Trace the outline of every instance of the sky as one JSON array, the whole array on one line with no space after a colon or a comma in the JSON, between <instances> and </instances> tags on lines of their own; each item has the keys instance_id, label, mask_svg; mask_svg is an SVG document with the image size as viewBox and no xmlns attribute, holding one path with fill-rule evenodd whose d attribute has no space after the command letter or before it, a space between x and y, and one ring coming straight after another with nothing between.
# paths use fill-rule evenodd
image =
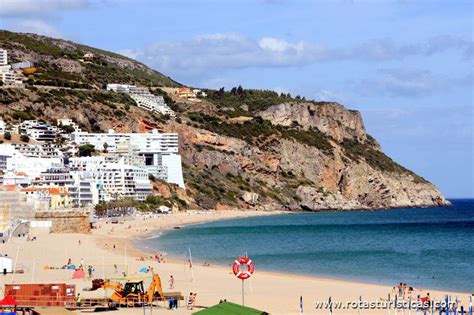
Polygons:
<instances>
[{"instance_id":1,"label":"sky","mask_svg":"<svg viewBox=\"0 0 474 315\"><path fill-rule=\"evenodd\" d=\"M0 0L0 29L35 33L66 39L130 56L186 85L208 88L230 87L241 85L245 88L271 89L320 101L337 101L349 108L361 111L367 131L380 142L385 153L401 164L437 185L448 198L474 197L473 88L473 58L474 54L473 31L473 1L401 0L395 1L315 0L87 0Z\"/></svg>"}]
</instances>

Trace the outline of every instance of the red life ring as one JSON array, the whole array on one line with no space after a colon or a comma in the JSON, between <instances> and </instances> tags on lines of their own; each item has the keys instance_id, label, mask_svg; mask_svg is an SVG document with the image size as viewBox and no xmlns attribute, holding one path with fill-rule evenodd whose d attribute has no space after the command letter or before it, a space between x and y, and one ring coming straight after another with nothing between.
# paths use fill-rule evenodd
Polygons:
<instances>
[{"instance_id":1,"label":"red life ring","mask_svg":"<svg viewBox=\"0 0 474 315\"><path fill-rule=\"evenodd\" d=\"M250 278L250 277L254 272L255 271L254 264L248 257L240 257L235 260L235 261L232 268L233 270L234 275L238 278L244 280ZM240 267L242 265L246 265L247 269L246 271L242 271Z\"/></svg>"}]
</instances>

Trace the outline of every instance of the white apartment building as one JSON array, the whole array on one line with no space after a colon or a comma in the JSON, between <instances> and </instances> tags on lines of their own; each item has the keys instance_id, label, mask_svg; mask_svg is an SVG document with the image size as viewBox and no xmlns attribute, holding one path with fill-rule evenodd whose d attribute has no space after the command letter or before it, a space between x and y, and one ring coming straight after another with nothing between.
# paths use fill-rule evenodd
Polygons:
<instances>
[{"instance_id":1,"label":"white apartment building","mask_svg":"<svg viewBox=\"0 0 474 315\"><path fill-rule=\"evenodd\" d=\"M62 163L62 157L47 156L25 153L26 154L21 153L19 149L17 149L15 145L7 144L0 144L0 165L3 171L7 171L26 174L28 178L33 179L40 176L41 172L45 171L58 164Z\"/></svg>"},{"instance_id":2,"label":"white apartment building","mask_svg":"<svg viewBox=\"0 0 474 315\"><path fill-rule=\"evenodd\" d=\"M4 84L14 83L15 79L15 74L10 65L0 65L0 79Z\"/></svg>"},{"instance_id":3,"label":"white apartment building","mask_svg":"<svg viewBox=\"0 0 474 315\"><path fill-rule=\"evenodd\" d=\"M34 62L30 61L24 61L20 62L11 64L12 69L24 69L31 68L35 67L35 66Z\"/></svg>"},{"instance_id":4,"label":"white apartment building","mask_svg":"<svg viewBox=\"0 0 474 315\"><path fill-rule=\"evenodd\" d=\"M133 144L137 151L139 156L144 158L145 165L149 173L157 177L170 183L175 183L184 189L184 181L182 173L181 158L178 151L178 133L159 133L155 130L149 133L115 133L112 129L107 133L73 133L72 136L74 142L78 145L91 144L101 151L105 143L107 143L107 149L109 153L117 153L120 144L126 142Z\"/></svg>"},{"instance_id":5,"label":"white apartment building","mask_svg":"<svg viewBox=\"0 0 474 315\"><path fill-rule=\"evenodd\" d=\"M32 144L21 143L17 144L12 144L13 148L22 154L27 157L48 158L62 158L64 155L61 149L61 145L57 144L50 143L38 144Z\"/></svg>"},{"instance_id":6,"label":"white apartment building","mask_svg":"<svg viewBox=\"0 0 474 315\"><path fill-rule=\"evenodd\" d=\"M44 186L65 187L69 187L74 185L74 179L72 175L68 169L61 164L55 164L46 170L41 172L38 177L37 175L32 182L33 185L38 186Z\"/></svg>"},{"instance_id":7,"label":"white apartment building","mask_svg":"<svg viewBox=\"0 0 474 315\"><path fill-rule=\"evenodd\" d=\"M82 131L78 124L71 119L58 119L58 126L70 126L74 128L75 132L82 132Z\"/></svg>"},{"instance_id":8,"label":"white apartment building","mask_svg":"<svg viewBox=\"0 0 474 315\"><path fill-rule=\"evenodd\" d=\"M57 136L58 131L57 127L49 125L45 122L36 120L25 120L19 125L19 129L20 133L23 133L27 135L37 141L48 142L55 141Z\"/></svg>"},{"instance_id":9,"label":"white apartment building","mask_svg":"<svg viewBox=\"0 0 474 315\"><path fill-rule=\"evenodd\" d=\"M74 185L69 187L69 192L73 200L74 205L79 207L83 207L89 204L95 205L99 203L99 191L98 186L96 182L91 175L87 172L71 172L74 179Z\"/></svg>"},{"instance_id":10,"label":"white apartment building","mask_svg":"<svg viewBox=\"0 0 474 315\"><path fill-rule=\"evenodd\" d=\"M138 87L134 85L120 84L116 84L112 83L114 84L107 84L106 89L109 91L118 92L116 93L136 94L149 94L149 92L148 88L144 87Z\"/></svg>"},{"instance_id":11,"label":"white apartment building","mask_svg":"<svg viewBox=\"0 0 474 315\"><path fill-rule=\"evenodd\" d=\"M125 158L120 158L118 162L111 161L104 156L97 156L93 157L79 157L69 159L69 166L73 172L87 172L96 182L98 188L106 190L106 194L98 192L100 201L116 200L117 199L128 197L138 200L143 200L152 193L152 186L148 177L148 172L146 168L125 163Z\"/></svg>"},{"instance_id":12,"label":"white apartment building","mask_svg":"<svg viewBox=\"0 0 474 315\"><path fill-rule=\"evenodd\" d=\"M145 109L149 111L160 113L160 114L174 116L175 114L166 104L164 100L163 96L158 96L148 93L150 94L130 94L130 97L136 102L137 106Z\"/></svg>"},{"instance_id":13,"label":"white apartment building","mask_svg":"<svg viewBox=\"0 0 474 315\"><path fill-rule=\"evenodd\" d=\"M106 90L110 91L129 94L132 99L136 102L137 106L150 111L160 113L166 115L174 116L174 112L167 106L162 96L158 96L151 94L148 88L144 87L138 87L133 85L119 84L107 84Z\"/></svg>"},{"instance_id":14,"label":"white apartment building","mask_svg":"<svg viewBox=\"0 0 474 315\"><path fill-rule=\"evenodd\" d=\"M22 84L21 75L21 73L20 76L17 75L11 65L8 64L8 55L7 50L0 48L0 81L1 81L5 84Z\"/></svg>"},{"instance_id":15,"label":"white apartment building","mask_svg":"<svg viewBox=\"0 0 474 315\"><path fill-rule=\"evenodd\" d=\"M8 55L7 50L0 48L0 66L5 65L9 64L8 63Z\"/></svg>"}]
</instances>

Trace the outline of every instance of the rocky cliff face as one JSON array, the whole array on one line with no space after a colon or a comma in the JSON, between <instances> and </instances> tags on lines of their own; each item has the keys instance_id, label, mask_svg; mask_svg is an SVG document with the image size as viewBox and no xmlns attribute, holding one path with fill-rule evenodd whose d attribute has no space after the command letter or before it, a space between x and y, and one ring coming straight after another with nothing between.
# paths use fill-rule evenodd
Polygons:
<instances>
[{"instance_id":1,"label":"rocky cliff face","mask_svg":"<svg viewBox=\"0 0 474 315\"><path fill-rule=\"evenodd\" d=\"M287 126L297 125L304 129L315 128L327 136L331 137L337 141L341 141L345 139L353 139L360 142L365 142L367 137L361 114L357 111L352 111L348 110L343 106L337 103L325 103L320 105L309 103L285 103L272 106L265 110L258 113L259 116L276 124Z\"/></svg>"},{"instance_id":2,"label":"rocky cliff face","mask_svg":"<svg viewBox=\"0 0 474 315\"><path fill-rule=\"evenodd\" d=\"M64 41L0 31L0 46L7 45L15 59L29 58L38 63L38 71L31 75L26 89L0 88L0 116L8 123L16 123L23 119L43 119L51 123L60 118L74 118L84 130L105 131L110 128L125 132L144 132L148 126L154 126L163 132L179 132L186 187L186 192L155 182L156 194L177 203L180 207L229 209L234 208L256 209L323 210L378 209L392 207L411 207L444 205L449 204L434 185L399 165L384 154L376 140L366 133L361 114L336 103L306 101L270 91L245 90L240 87L227 91L206 90L209 96L200 103L191 103L166 94L169 89L155 87L152 91L165 95L168 103L177 113L176 118L155 115L136 107L128 96L101 90L103 84L108 82L139 83L152 81L175 87L175 82L125 57ZM99 58L92 64L80 61L84 52L95 52Z\"/></svg>"}]
</instances>

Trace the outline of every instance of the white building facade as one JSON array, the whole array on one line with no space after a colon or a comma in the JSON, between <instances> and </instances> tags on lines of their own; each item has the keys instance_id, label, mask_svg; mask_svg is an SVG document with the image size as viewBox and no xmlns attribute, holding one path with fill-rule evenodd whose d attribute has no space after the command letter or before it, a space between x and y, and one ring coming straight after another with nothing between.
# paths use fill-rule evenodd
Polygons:
<instances>
[{"instance_id":1,"label":"white building facade","mask_svg":"<svg viewBox=\"0 0 474 315\"><path fill-rule=\"evenodd\" d=\"M178 133L159 133L155 130L149 133L115 133L112 129L107 133L72 133L73 140L77 145L92 144L97 149L101 150L107 142L107 152L116 154L121 143L128 142L136 148L138 155L144 158L145 167L148 169L148 173L153 175L167 182L177 184L184 189L184 181L182 171L181 158L178 151L179 145Z\"/></svg>"},{"instance_id":2,"label":"white building facade","mask_svg":"<svg viewBox=\"0 0 474 315\"><path fill-rule=\"evenodd\" d=\"M50 125L43 121L33 120L25 120L19 125L19 129L20 133L23 133L27 135L37 141L46 142L50 142L55 141L58 133L57 127Z\"/></svg>"},{"instance_id":3,"label":"white building facade","mask_svg":"<svg viewBox=\"0 0 474 315\"><path fill-rule=\"evenodd\" d=\"M8 54L7 50L0 48L0 66L5 65L7 65L8 61Z\"/></svg>"},{"instance_id":4,"label":"white building facade","mask_svg":"<svg viewBox=\"0 0 474 315\"><path fill-rule=\"evenodd\" d=\"M69 165L72 172L85 172L93 178L99 191L99 201L115 200L128 197L138 200L145 200L146 197L151 194L153 189L150 183L148 171L145 167L125 163L125 158L120 158L119 161L114 161L103 156L98 156L94 157L84 157L70 158Z\"/></svg>"},{"instance_id":5,"label":"white building facade","mask_svg":"<svg viewBox=\"0 0 474 315\"><path fill-rule=\"evenodd\" d=\"M133 85L119 84L107 84L106 90L115 92L129 94L132 99L134 100L138 107L142 108L146 110L161 114L166 115L174 116L175 114L167 105L164 100L163 96L158 96L151 94L148 88L144 87L138 87Z\"/></svg>"}]
</instances>

